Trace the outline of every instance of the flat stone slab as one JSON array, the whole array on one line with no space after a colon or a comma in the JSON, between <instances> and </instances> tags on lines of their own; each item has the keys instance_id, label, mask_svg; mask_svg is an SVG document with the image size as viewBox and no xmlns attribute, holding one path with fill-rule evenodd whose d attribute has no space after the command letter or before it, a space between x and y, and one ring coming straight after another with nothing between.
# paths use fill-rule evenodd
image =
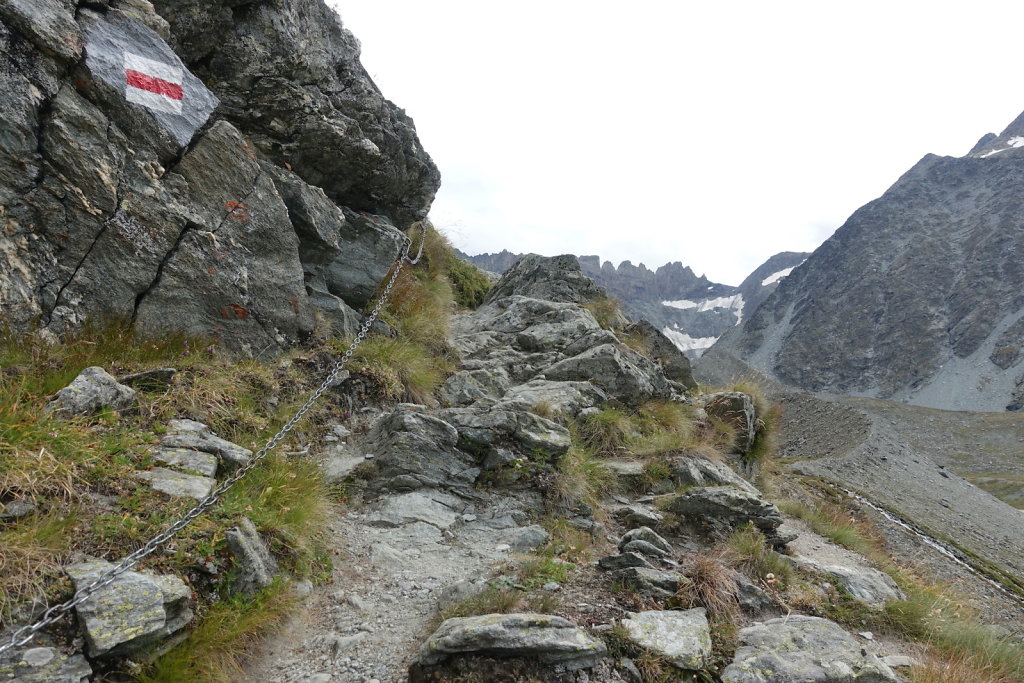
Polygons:
<instances>
[{"instance_id":1,"label":"flat stone slab","mask_svg":"<svg viewBox=\"0 0 1024 683\"><path fill-rule=\"evenodd\" d=\"M215 455L226 470L233 471L242 466L247 464L252 455L252 451L215 435L207 425L192 420L182 419L169 421L168 432L161 441L161 446L167 448L180 448L203 452Z\"/></svg>"},{"instance_id":2,"label":"flat stone slab","mask_svg":"<svg viewBox=\"0 0 1024 683\"><path fill-rule=\"evenodd\" d=\"M669 598L674 596L681 585L688 580L680 574L641 567L632 566L613 572L612 577L638 592L660 598Z\"/></svg>"},{"instance_id":3,"label":"flat stone slab","mask_svg":"<svg viewBox=\"0 0 1024 683\"><path fill-rule=\"evenodd\" d=\"M689 670L699 670L704 667L711 653L712 646L709 625L704 607L684 611L672 610L639 612L620 622L628 633L631 641L655 655L664 659L677 668Z\"/></svg>"},{"instance_id":4,"label":"flat stone slab","mask_svg":"<svg viewBox=\"0 0 1024 683\"><path fill-rule=\"evenodd\" d=\"M447 494L435 491L428 493L416 491L410 493L389 496L376 505L367 522L370 526L398 527L417 522L423 522L442 529L450 528L459 518L464 506L459 499Z\"/></svg>"},{"instance_id":5,"label":"flat stone slab","mask_svg":"<svg viewBox=\"0 0 1024 683\"><path fill-rule=\"evenodd\" d=\"M151 470L137 473L135 477L149 482L154 489L175 497L190 497L199 500L203 499L212 491L217 481L211 478L187 474L160 467L156 467Z\"/></svg>"},{"instance_id":6,"label":"flat stone slab","mask_svg":"<svg viewBox=\"0 0 1024 683\"><path fill-rule=\"evenodd\" d=\"M884 607L888 601L905 599L905 595L890 576L876 569L869 567L855 567L823 563L807 557L798 556L792 559L797 566L817 572L834 576L839 584L855 599L873 607Z\"/></svg>"},{"instance_id":7,"label":"flat stone slab","mask_svg":"<svg viewBox=\"0 0 1024 683\"><path fill-rule=\"evenodd\" d=\"M822 618L798 615L759 622L740 631L739 638L743 644L737 651L733 662L722 673L722 683L790 683L796 681L808 683L894 683L901 680L891 669L836 623Z\"/></svg>"},{"instance_id":8,"label":"flat stone slab","mask_svg":"<svg viewBox=\"0 0 1024 683\"><path fill-rule=\"evenodd\" d=\"M59 649L50 647L32 647L30 643L27 649L15 650L12 657L10 652L0 656L0 680L16 683L78 683L89 680L93 672L88 662L82 654L64 655Z\"/></svg>"},{"instance_id":9,"label":"flat stone slab","mask_svg":"<svg viewBox=\"0 0 1024 683\"><path fill-rule=\"evenodd\" d=\"M172 448L160 447L153 454L154 458L177 469L194 472L206 477L214 477L217 471L218 463L216 456L204 452L180 448Z\"/></svg>"},{"instance_id":10,"label":"flat stone slab","mask_svg":"<svg viewBox=\"0 0 1024 683\"><path fill-rule=\"evenodd\" d=\"M548 615L525 613L513 613L447 619L427 640L421 648L417 658L419 665L436 665L453 655L478 655L503 658L522 658L574 668L589 666L608 652L605 644L564 618Z\"/></svg>"}]
</instances>

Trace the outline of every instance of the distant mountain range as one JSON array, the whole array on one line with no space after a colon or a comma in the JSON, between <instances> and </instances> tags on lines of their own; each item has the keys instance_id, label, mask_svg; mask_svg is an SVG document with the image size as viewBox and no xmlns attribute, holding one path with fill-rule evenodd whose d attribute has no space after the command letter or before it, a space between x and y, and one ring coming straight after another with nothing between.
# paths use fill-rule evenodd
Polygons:
<instances>
[{"instance_id":1,"label":"distant mountain range","mask_svg":"<svg viewBox=\"0 0 1024 683\"><path fill-rule=\"evenodd\" d=\"M718 343L720 348L784 383L807 389L892 399L935 408L996 411L1024 409L1024 113L1000 135L986 134L968 154L959 158L927 155L878 198L856 211L840 229L779 285L765 303Z\"/></svg>"},{"instance_id":2,"label":"distant mountain range","mask_svg":"<svg viewBox=\"0 0 1024 683\"><path fill-rule=\"evenodd\" d=\"M727 330L735 326L773 292L780 281L807 257L806 253L784 252L772 257L758 268L737 287L713 282L702 275L698 277L691 268L678 261L664 265L652 271L643 264L636 266L625 260L617 267L595 255L578 256L583 271L621 302L629 316L648 320L660 329L691 358L697 358ZM504 272L523 255L507 251L472 256L459 252L460 256L483 270L499 274Z\"/></svg>"}]
</instances>

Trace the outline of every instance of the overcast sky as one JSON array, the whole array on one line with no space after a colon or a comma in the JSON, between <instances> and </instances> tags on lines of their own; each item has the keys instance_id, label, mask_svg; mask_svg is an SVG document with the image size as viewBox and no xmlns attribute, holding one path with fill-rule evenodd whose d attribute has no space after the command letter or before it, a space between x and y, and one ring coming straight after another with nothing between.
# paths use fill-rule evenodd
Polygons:
<instances>
[{"instance_id":1,"label":"overcast sky","mask_svg":"<svg viewBox=\"0 0 1024 683\"><path fill-rule=\"evenodd\" d=\"M1024 2L821 1L727 2L556 0L498 3L475 0L328 0L363 44L363 64L386 95L413 116L422 142L441 170L442 185L430 215L459 248L474 254L489 251L597 254L604 260L642 262L652 268L676 259L718 282L735 285L775 252L813 250L857 208L880 194L926 153L961 156L986 132L999 132L1024 109L1019 28L1024 25Z\"/></svg>"}]
</instances>

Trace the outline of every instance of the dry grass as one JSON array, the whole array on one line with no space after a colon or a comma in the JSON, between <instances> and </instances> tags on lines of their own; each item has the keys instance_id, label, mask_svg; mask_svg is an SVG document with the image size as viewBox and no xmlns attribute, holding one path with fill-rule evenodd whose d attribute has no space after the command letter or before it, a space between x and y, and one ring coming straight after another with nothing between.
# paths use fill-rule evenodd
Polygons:
<instances>
[{"instance_id":1,"label":"dry grass","mask_svg":"<svg viewBox=\"0 0 1024 683\"><path fill-rule=\"evenodd\" d=\"M683 564L682 573L690 580L681 586L673 601L684 608L705 607L710 619L734 622L739 612L737 586L730 569L715 556L708 554L695 554L687 557Z\"/></svg>"},{"instance_id":2,"label":"dry grass","mask_svg":"<svg viewBox=\"0 0 1024 683\"><path fill-rule=\"evenodd\" d=\"M592 450L578 446L574 446L560 459L559 468L547 490L547 494L551 502L557 507L570 507L582 501L595 508L613 479L613 475L601 462Z\"/></svg>"},{"instance_id":3,"label":"dry grass","mask_svg":"<svg viewBox=\"0 0 1024 683\"><path fill-rule=\"evenodd\" d=\"M613 330L622 324L626 319L622 312L620 303L616 299L607 296L588 302L584 303L583 307L590 312L601 327L607 330Z\"/></svg>"},{"instance_id":4,"label":"dry grass","mask_svg":"<svg viewBox=\"0 0 1024 683\"><path fill-rule=\"evenodd\" d=\"M795 576L793 565L785 558L770 548L763 535L751 524L734 532L718 550L722 558L760 584L781 590L792 583Z\"/></svg>"},{"instance_id":5,"label":"dry grass","mask_svg":"<svg viewBox=\"0 0 1024 683\"><path fill-rule=\"evenodd\" d=\"M910 683L1018 683L1022 680L1020 672L1009 671L997 661L993 661L983 653L957 651L953 652L932 651L929 655L927 661L911 667L909 677Z\"/></svg>"},{"instance_id":6,"label":"dry grass","mask_svg":"<svg viewBox=\"0 0 1024 683\"><path fill-rule=\"evenodd\" d=\"M7 615L14 606L34 598L45 598L49 592L55 589L63 567L68 562L76 537L75 529L80 522L78 511L72 508L64 511L43 515L33 515L13 526L0 532L0 576L4 577L0 585L0 615Z\"/></svg>"}]
</instances>

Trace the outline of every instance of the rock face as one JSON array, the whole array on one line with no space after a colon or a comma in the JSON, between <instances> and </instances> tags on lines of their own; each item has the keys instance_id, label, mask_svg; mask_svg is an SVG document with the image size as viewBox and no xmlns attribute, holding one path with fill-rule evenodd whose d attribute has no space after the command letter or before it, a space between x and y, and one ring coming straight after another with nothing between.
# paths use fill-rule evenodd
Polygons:
<instances>
[{"instance_id":1,"label":"rock face","mask_svg":"<svg viewBox=\"0 0 1024 683\"><path fill-rule=\"evenodd\" d=\"M879 198L857 210L837 232L809 257L737 331L719 342L754 367L786 383L806 389L889 398L941 409L1001 411L1019 405L1014 396L1024 381L1024 356L1020 352L1024 317L1024 266L1019 256L1024 246L1024 219L1019 202L1024 186L1024 152L1017 143L1024 131L1024 117L1019 117L999 137L987 137L964 158L926 156Z\"/></svg>"},{"instance_id":2,"label":"rock face","mask_svg":"<svg viewBox=\"0 0 1024 683\"><path fill-rule=\"evenodd\" d=\"M787 617L762 622L741 630L738 636L744 645L737 650L734 661L722 673L722 683L782 683L790 681L805 681L809 683L880 683L900 681L895 673L873 654L869 653L849 634L834 622L815 617L792 615Z\"/></svg>"},{"instance_id":3,"label":"rock face","mask_svg":"<svg viewBox=\"0 0 1024 683\"><path fill-rule=\"evenodd\" d=\"M774 504L766 501L759 495L732 486L695 487L673 498L668 504L668 509L682 516L701 519L714 524L721 524L735 528L751 523L764 534L770 543L777 546L783 545L791 539L779 535L779 528L783 522L781 514Z\"/></svg>"},{"instance_id":4,"label":"rock face","mask_svg":"<svg viewBox=\"0 0 1024 683\"><path fill-rule=\"evenodd\" d=\"M113 583L88 598L77 607L78 619L85 632L89 655L93 657L105 655L125 655L141 653L180 630L190 622L194 615L188 607L192 592L190 588L176 576L161 576L129 571L118 576ZM76 590L80 590L115 565L102 561L92 561L69 566L65 570L75 583Z\"/></svg>"},{"instance_id":5,"label":"rock face","mask_svg":"<svg viewBox=\"0 0 1024 683\"><path fill-rule=\"evenodd\" d=\"M471 654L504 657L521 657L547 663L581 667L591 665L607 651L605 644L563 618L549 615L533 614L496 614L474 617L447 619L423 645L418 656L418 664L434 666L450 656Z\"/></svg>"},{"instance_id":6,"label":"rock face","mask_svg":"<svg viewBox=\"0 0 1024 683\"><path fill-rule=\"evenodd\" d=\"M0 676L15 683L87 683L92 675L92 668L81 654L69 655L62 653L59 648L34 646L30 646L19 651L15 649L13 657L6 653L0 657Z\"/></svg>"},{"instance_id":7,"label":"rock face","mask_svg":"<svg viewBox=\"0 0 1024 683\"><path fill-rule=\"evenodd\" d=\"M20 331L35 325L45 336L79 328L88 321L125 320L150 333L176 332L220 340L231 351L252 355L278 351L310 335L316 324L339 334L351 333L362 319L358 313L405 240L398 228L425 215L440 180L435 167L419 146L411 120L381 95L359 64L358 43L321 0L258 3L169 1L150 4L124 0L77 5L61 0L0 2L0 140L0 201L5 228L0 240L0 321Z\"/></svg>"},{"instance_id":8,"label":"rock face","mask_svg":"<svg viewBox=\"0 0 1024 683\"><path fill-rule=\"evenodd\" d=\"M547 258L533 254L529 254L516 262L492 288L485 299L484 303L490 303L514 293L521 296L557 302L580 303L595 300L606 295L603 289L596 285L592 279L584 275L576 258L570 255Z\"/></svg>"},{"instance_id":9,"label":"rock face","mask_svg":"<svg viewBox=\"0 0 1024 683\"><path fill-rule=\"evenodd\" d=\"M578 256L582 272L620 301L626 313L633 319L649 321L655 329L660 330L677 348L691 358L697 358L722 334L736 325L743 316L755 310L778 286L779 282L808 257L806 253L784 252L772 257L753 272L737 287L712 282L678 262L669 263L652 271L642 264L635 266L629 261L622 262L617 268L609 261L602 264L598 256ZM504 251L499 253L470 256L460 252L460 256L483 270L499 274L507 272L524 256Z\"/></svg>"}]
</instances>

